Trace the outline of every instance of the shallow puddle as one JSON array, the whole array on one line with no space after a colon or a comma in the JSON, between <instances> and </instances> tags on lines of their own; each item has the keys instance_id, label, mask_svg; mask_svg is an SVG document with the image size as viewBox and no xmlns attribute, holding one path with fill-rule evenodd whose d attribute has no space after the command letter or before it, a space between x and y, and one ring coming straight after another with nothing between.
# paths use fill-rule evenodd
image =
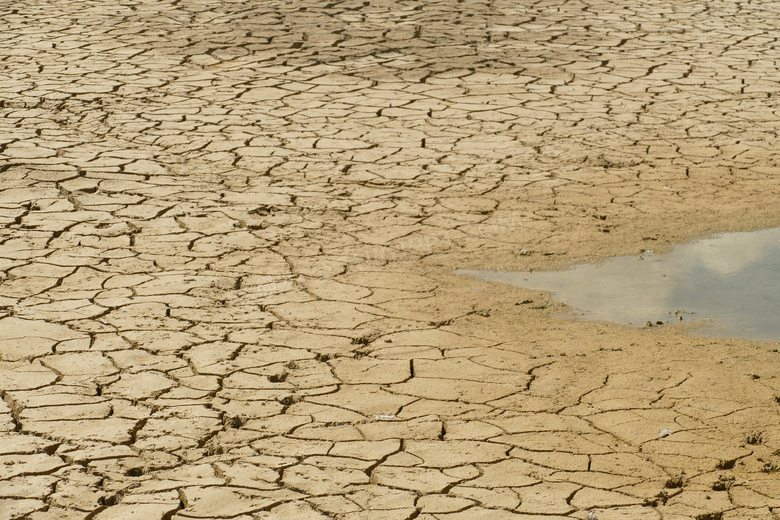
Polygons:
<instances>
[{"instance_id":1,"label":"shallow puddle","mask_svg":"<svg viewBox=\"0 0 780 520\"><path fill-rule=\"evenodd\" d=\"M573 308L576 315L584 318L644 326L649 322L653 324L694 323L695 329L708 335L738 337L756 340L780 341L780 227L752 232L728 233L677 247L667 254L657 256L648 251L639 256L616 257L598 264L580 265L565 271L549 272L508 272L460 270L455 273L469 275L487 281L500 282L524 288L551 292L553 298Z\"/></svg>"}]
</instances>

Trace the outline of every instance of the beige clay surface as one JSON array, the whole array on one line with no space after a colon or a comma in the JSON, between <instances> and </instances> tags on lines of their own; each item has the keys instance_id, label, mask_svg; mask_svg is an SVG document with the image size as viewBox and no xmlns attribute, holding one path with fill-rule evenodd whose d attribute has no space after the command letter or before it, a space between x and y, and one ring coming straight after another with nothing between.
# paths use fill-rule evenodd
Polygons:
<instances>
[{"instance_id":1,"label":"beige clay surface","mask_svg":"<svg viewBox=\"0 0 780 520\"><path fill-rule=\"evenodd\" d=\"M672 245L710 232L778 226L779 120L777 2L723 0L438 0L292 1L270 0L21 0L1 3L0 35L0 519L55 520L323 520L771 519L780 515L780 384L777 345L563 320L545 295L454 276L453 268L551 268Z\"/></svg>"}]
</instances>

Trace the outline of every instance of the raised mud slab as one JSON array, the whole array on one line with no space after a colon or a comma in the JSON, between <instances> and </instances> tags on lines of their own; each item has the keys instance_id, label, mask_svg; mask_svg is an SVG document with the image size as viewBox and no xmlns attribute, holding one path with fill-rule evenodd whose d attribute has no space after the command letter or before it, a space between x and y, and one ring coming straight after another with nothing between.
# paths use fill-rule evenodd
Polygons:
<instances>
[{"instance_id":1,"label":"raised mud slab","mask_svg":"<svg viewBox=\"0 0 780 520\"><path fill-rule=\"evenodd\" d=\"M326 2L148 0L117 2L23 0L5 3L0 13L0 442L0 518L36 520L333 519L349 520L696 519L770 519L780 504L779 356L776 345L689 337L675 332L562 321L541 294L451 276L453 268L550 268L654 249L713 232L778 226L777 4L766 1L509 2L396 1Z\"/></svg>"}]
</instances>

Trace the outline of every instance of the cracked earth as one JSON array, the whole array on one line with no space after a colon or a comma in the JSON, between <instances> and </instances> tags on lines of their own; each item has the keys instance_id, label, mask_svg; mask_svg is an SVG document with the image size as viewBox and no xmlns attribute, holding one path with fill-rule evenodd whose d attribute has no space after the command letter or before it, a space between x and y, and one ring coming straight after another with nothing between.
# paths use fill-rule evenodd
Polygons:
<instances>
[{"instance_id":1,"label":"cracked earth","mask_svg":"<svg viewBox=\"0 0 780 520\"><path fill-rule=\"evenodd\" d=\"M712 232L777 226L779 140L777 4L769 1L574 0L344 1L21 0L2 3L0 50L0 519L51 520L293 520L772 519L780 516L780 354L768 344L560 319L547 295L455 277L453 268L552 268L670 245Z\"/></svg>"}]
</instances>

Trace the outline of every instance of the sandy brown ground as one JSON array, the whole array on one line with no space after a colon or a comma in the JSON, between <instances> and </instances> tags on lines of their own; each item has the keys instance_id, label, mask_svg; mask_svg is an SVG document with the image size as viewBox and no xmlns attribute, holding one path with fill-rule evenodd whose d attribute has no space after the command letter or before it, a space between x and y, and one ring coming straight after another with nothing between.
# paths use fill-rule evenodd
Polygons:
<instances>
[{"instance_id":1,"label":"sandy brown ground","mask_svg":"<svg viewBox=\"0 0 780 520\"><path fill-rule=\"evenodd\" d=\"M708 0L392 1L21 0L1 2L0 28L0 519L77 520L289 519L294 520L768 519L780 516L780 386L776 345L560 320L545 295L473 281L450 274L455 267L549 268L669 245L712 232L778 225L779 117L777 2Z\"/></svg>"}]
</instances>

